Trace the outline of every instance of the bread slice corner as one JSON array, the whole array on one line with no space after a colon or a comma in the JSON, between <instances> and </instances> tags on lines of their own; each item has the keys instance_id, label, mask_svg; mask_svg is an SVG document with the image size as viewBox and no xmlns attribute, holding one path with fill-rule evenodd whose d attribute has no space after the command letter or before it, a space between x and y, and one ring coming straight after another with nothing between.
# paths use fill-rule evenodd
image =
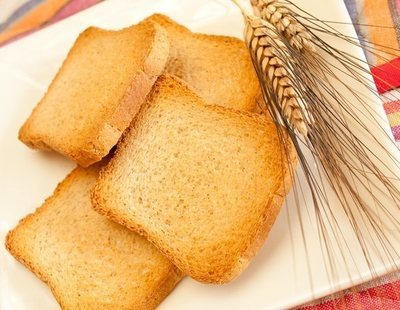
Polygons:
<instances>
[{"instance_id":1,"label":"bread slice corner","mask_svg":"<svg viewBox=\"0 0 400 310\"><path fill-rule=\"evenodd\" d=\"M176 22L172 19L162 14L153 14L145 20L157 23L166 29L170 43L170 52L165 71L167 73L172 74L182 79L193 87L196 91L207 103L226 107L244 111L253 111L256 107L257 98L261 92L256 74L248 51L243 41L237 38L228 36L197 33L191 31L184 26Z\"/></svg>"},{"instance_id":2,"label":"bread slice corner","mask_svg":"<svg viewBox=\"0 0 400 310\"><path fill-rule=\"evenodd\" d=\"M165 30L157 24L150 21L146 21L118 31L111 31L90 27L80 34L47 91L19 131L19 139L31 148L56 151L71 158L83 166L87 166L102 159L116 143L133 118L159 74L163 72L169 53L169 42Z\"/></svg>"}]
</instances>

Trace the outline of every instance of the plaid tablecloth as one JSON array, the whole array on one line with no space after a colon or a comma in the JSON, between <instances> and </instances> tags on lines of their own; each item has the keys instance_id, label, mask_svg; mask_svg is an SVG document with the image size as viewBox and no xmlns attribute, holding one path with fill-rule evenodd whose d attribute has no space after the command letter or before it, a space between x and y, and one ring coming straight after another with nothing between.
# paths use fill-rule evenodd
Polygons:
<instances>
[{"instance_id":1,"label":"plaid tablecloth","mask_svg":"<svg viewBox=\"0 0 400 310\"><path fill-rule=\"evenodd\" d=\"M366 55L371 65L371 69L396 141L400 144L400 95L397 90L400 86L400 39L400 0L344 0L360 37L374 43L382 49L390 52L381 57L377 57L366 51ZM91 6L103 0L0 0L0 45L8 44L21 37ZM369 310L381 309L388 310L400 309L400 273L394 273L373 281L322 299L301 308L303 310L352 309ZM331 1L329 0L314 0L318 1Z\"/></svg>"}]
</instances>

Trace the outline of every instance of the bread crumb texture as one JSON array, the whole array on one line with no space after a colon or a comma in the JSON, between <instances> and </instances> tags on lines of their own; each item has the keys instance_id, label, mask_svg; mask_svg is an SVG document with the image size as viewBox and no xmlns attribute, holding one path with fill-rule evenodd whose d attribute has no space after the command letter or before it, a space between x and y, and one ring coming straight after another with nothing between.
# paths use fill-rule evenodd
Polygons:
<instances>
[{"instance_id":1,"label":"bread crumb texture","mask_svg":"<svg viewBox=\"0 0 400 310\"><path fill-rule=\"evenodd\" d=\"M7 236L6 247L15 258L25 265L41 279L48 284L57 300L63 309L153 309L163 300L183 276L156 248L143 238L93 211L90 201L90 192L95 183L100 167L96 165L86 169L77 168L59 185L53 195L33 214L26 217Z\"/></svg>"},{"instance_id":2,"label":"bread crumb texture","mask_svg":"<svg viewBox=\"0 0 400 310\"><path fill-rule=\"evenodd\" d=\"M161 14L155 14L146 19L159 24L166 29L170 42L170 51L165 72L177 76L185 81L195 89L199 95L209 103L239 110L252 111L255 109L257 99L260 93L259 83L248 51L243 41L237 38L226 36L195 33L166 16Z\"/></svg>"},{"instance_id":3,"label":"bread crumb texture","mask_svg":"<svg viewBox=\"0 0 400 310\"><path fill-rule=\"evenodd\" d=\"M157 77L164 69L168 57L169 45L167 35L164 29L156 24L148 21L117 31L109 31L91 27L87 29L79 36L46 93L34 110L19 132L19 138L30 147L48 150L52 149L73 159L83 166L87 166L102 159L116 143L137 112L151 88Z\"/></svg>"},{"instance_id":4,"label":"bread crumb texture","mask_svg":"<svg viewBox=\"0 0 400 310\"><path fill-rule=\"evenodd\" d=\"M185 82L173 76L165 75L159 78L141 111L118 147L116 155L101 173L92 195L93 206L99 212L127 227L144 235L154 244L178 267L186 274L199 281L213 283L225 283L239 275L246 267L263 243L281 207L283 200L291 185L290 167L294 167L296 160L292 145L288 143L286 156L275 124L267 117L206 104Z\"/></svg>"}]
</instances>

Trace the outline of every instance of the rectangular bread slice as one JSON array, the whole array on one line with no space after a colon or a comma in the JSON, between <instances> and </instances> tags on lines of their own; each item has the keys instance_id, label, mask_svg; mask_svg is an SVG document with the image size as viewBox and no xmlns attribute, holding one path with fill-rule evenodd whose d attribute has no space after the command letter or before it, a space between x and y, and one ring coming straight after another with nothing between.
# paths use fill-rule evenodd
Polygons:
<instances>
[{"instance_id":1,"label":"rectangular bread slice","mask_svg":"<svg viewBox=\"0 0 400 310\"><path fill-rule=\"evenodd\" d=\"M170 50L165 72L179 77L195 88L199 95L209 103L244 111L251 111L255 108L257 99L260 93L259 84L251 60L249 53L243 41L233 37L216 35L210 35L199 33L194 33L185 27L177 23L168 17L160 14L155 14L146 19L159 24L166 29L170 42Z\"/></svg>"},{"instance_id":2,"label":"rectangular bread slice","mask_svg":"<svg viewBox=\"0 0 400 310\"><path fill-rule=\"evenodd\" d=\"M282 145L280 139L287 139L284 131L280 132L283 136L279 137L276 125L267 117L215 106L207 105L186 83L173 76L164 75L159 77L145 104L119 145L115 156L101 173L93 192L92 200L94 209L125 226L144 235L164 253L184 273L199 281L214 283L223 283L232 280L242 272L263 243L278 214L286 194L291 187L291 173L296 161L295 152L292 144Z\"/></svg>"},{"instance_id":3,"label":"rectangular bread slice","mask_svg":"<svg viewBox=\"0 0 400 310\"><path fill-rule=\"evenodd\" d=\"M118 141L122 133L126 129L150 90L157 77L163 70L167 60L169 47L166 31L157 24L150 22L145 22L117 31L109 31L92 27L87 29L79 36L46 93L20 130L19 139L30 147L48 150L51 149L71 158L83 166L87 166L102 159Z\"/></svg>"},{"instance_id":4,"label":"rectangular bread slice","mask_svg":"<svg viewBox=\"0 0 400 310\"><path fill-rule=\"evenodd\" d=\"M12 255L48 284L57 300L63 309L151 309L156 307L169 293L182 277L181 273L150 243L138 235L96 213L91 207L90 192L95 183L100 167L96 165L86 169L77 168L58 186L53 195L33 214L26 217L7 236L6 247Z\"/></svg>"}]
</instances>

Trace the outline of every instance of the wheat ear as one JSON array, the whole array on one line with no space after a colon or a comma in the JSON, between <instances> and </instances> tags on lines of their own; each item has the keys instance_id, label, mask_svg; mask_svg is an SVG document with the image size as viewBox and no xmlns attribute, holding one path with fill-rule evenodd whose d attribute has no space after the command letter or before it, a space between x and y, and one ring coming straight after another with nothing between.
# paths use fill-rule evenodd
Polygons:
<instances>
[{"instance_id":1,"label":"wheat ear","mask_svg":"<svg viewBox=\"0 0 400 310\"><path fill-rule=\"evenodd\" d=\"M275 26L268 22L256 16L248 15L244 13L245 21L245 40L252 57L254 66L259 74L261 73L264 81L261 86L266 88L270 87L277 100L280 115L286 119L289 125L303 135L307 135L308 129L305 118L307 114L304 105L296 92L287 69L287 59L291 59L286 46L276 31ZM272 92L267 90L267 94Z\"/></svg>"},{"instance_id":2,"label":"wheat ear","mask_svg":"<svg viewBox=\"0 0 400 310\"><path fill-rule=\"evenodd\" d=\"M276 27L278 31L282 33L292 47L300 51L306 50L312 53L316 53L316 49L312 39L312 35L296 18L291 10L283 3L279 0L251 0L254 11L256 15L268 21Z\"/></svg>"}]
</instances>

